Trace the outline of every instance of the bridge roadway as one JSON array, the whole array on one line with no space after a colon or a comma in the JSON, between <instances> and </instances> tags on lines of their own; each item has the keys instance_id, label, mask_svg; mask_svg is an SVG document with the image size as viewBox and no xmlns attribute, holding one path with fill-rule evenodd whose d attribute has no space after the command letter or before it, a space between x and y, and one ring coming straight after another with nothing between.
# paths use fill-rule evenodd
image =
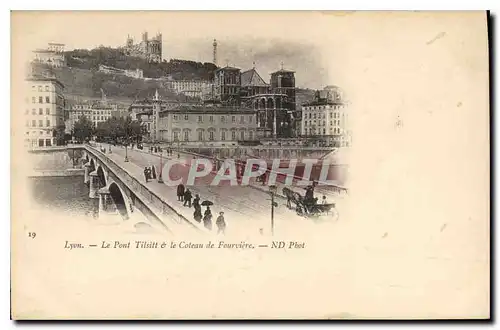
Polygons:
<instances>
[{"instance_id":1,"label":"bridge roadway","mask_svg":"<svg viewBox=\"0 0 500 330\"><path fill-rule=\"evenodd\" d=\"M210 173L205 177L197 179L194 186L189 187L193 194L200 194L201 201L210 199L214 204L211 208L213 216L213 227L216 231L215 220L222 210L227 224L226 234L241 236L254 235L262 228L265 233L269 233L271 225L271 198L269 194L257 189L247 186L231 186L227 184L215 186L210 185L216 174ZM156 155L139 150L127 150L129 163L125 162L125 149L121 147L111 147L112 153L106 155L142 182L145 182L143 170L145 166L155 165L158 170L160 164L160 158ZM287 209L285 199L277 197L276 201L279 205L274 210L275 231L284 234L297 234L298 229L302 231L319 230L313 220L298 216L294 211ZM176 192L177 187L159 183L154 179L147 184L149 188L154 190L157 194L173 207L179 209L185 209L182 213L189 212L190 218L194 220L192 215L195 209L182 206L181 202L177 201ZM186 177L189 170L188 166L177 165L172 167L170 174L171 179L175 180L179 177ZM180 160L189 160L191 156L183 154ZM319 223L328 223L328 218L322 218ZM177 160L177 153L173 153L173 161ZM204 213L205 206L201 209ZM110 146L106 146L107 151Z\"/></svg>"}]
</instances>

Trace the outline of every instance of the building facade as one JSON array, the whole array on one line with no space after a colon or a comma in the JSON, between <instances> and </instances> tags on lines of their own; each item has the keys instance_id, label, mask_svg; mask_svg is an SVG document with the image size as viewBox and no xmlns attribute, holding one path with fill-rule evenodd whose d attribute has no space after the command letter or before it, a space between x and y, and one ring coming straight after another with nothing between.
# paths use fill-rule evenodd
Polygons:
<instances>
[{"instance_id":1,"label":"building facade","mask_svg":"<svg viewBox=\"0 0 500 330\"><path fill-rule=\"evenodd\" d=\"M177 102L173 102L162 100L156 100L157 96L155 99L147 99L139 100L131 104L128 109L128 114L132 120L137 120L141 122L141 125L145 127L146 132L148 132L149 139L153 139L155 138L151 135L154 130L153 126L154 114L154 107L158 106L161 111L172 109L178 106L180 104Z\"/></svg>"},{"instance_id":2,"label":"building facade","mask_svg":"<svg viewBox=\"0 0 500 330\"><path fill-rule=\"evenodd\" d=\"M213 88L214 94L214 101L219 103L224 106L228 106L233 107L240 106L241 102L240 98L241 80L241 70L237 68L226 66L227 67L220 68L215 71L214 78Z\"/></svg>"},{"instance_id":3,"label":"building facade","mask_svg":"<svg viewBox=\"0 0 500 330\"><path fill-rule=\"evenodd\" d=\"M107 66L101 65L99 65L99 71L102 72L111 74L115 74L127 76L133 78L139 79L143 79L143 70L139 69L133 70L125 70Z\"/></svg>"},{"instance_id":4,"label":"building facade","mask_svg":"<svg viewBox=\"0 0 500 330\"><path fill-rule=\"evenodd\" d=\"M302 106L302 129L301 134L305 137L318 137L327 141L327 143L336 147L349 147L351 143L351 133L349 123L349 119L347 103L342 99L340 89L329 86L321 91L317 91L313 101Z\"/></svg>"},{"instance_id":5,"label":"building facade","mask_svg":"<svg viewBox=\"0 0 500 330\"><path fill-rule=\"evenodd\" d=\"M54 67L62 67L66 66L66 61L64 53L64 49L65 45L57 43L49 43L47 49L38 49L33 51L34 55L32 62L37 63L48 65Z\"/></svg>"},{"instance_id":6,"label":"building facade","mask_svg":"<svg viewBox=\"0 0 500 330\"><path fill-rule=\"evenodd\" d=\"M134 40L129 36L127 38L126 44L124 48L127 55L140 57L145 59L149 62L156 62L158 63L162 61L162 35L163 34L159 33L154 37L150 39L148 37L148 33L145 31L142 35L142 39L140 43L134 44Z\"/></svg>"},{"instance_id":7,"label":"building facade","mask_svg":"<svg viewBox=\"0 0 500 330\"><path fill-rule=\"evenodd\" d=\"M183 94L188 96L201 98L205 90L211 86L210 81L196 80L181 80L177 81L169 81L164 85L171 91L179 94Z\"/></svg>"},{"instance_id":8,"label":"building facade","mask_svg":"<svg viewBox=\"0 0 500 330\"><path fill-rule=\"evenodd\" d=\"M216 143L221 144L242 141L252 141L257 139L257 131L256 112L252 109L230 108L198 106L189 106L181 105L173 109L159 112L159 128L160 140L166 142L177 142L185 144L212 144Z\"/></svg>"},{"instance_id":9,"label":"building facade","mask_svg":"<svg viewBox=\"0 0 500 330\"><path fill-rule=\"evenodd\" d=\"M55 137L56 128L64 125L64 109L65 105L64 88L63 84L54 77L39 77L33 76L26 79L26 89L25 108L24 112L25 116L25 146L29 148L44 147L54 146L56 144Z\"/></svg>"},{"instance_id":10,"label":"building facade","mask_svg":"<svg viewBox=\"0 0 500 330\"><path fill-rule=\"evenodd\" d=\"M66 132L70 134L75 124L80 118L85 116L88 119L93 123L95 127L101 122L105 122L110 118L114 116L116 117L120 110L117 105L113 104L108 104L107 102L97 101L91 101L73 105L67 109Z\"/></svg>"}]
</instances>

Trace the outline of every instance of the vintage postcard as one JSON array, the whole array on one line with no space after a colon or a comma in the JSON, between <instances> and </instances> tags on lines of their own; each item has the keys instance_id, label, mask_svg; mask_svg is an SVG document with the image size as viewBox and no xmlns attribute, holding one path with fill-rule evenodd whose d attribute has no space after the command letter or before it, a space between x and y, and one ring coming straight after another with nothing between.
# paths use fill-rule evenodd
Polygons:
<instances>
[{"instance_id":1,"label":"vintage postcard","mask_svg":"<svg viewBox=\"0 0 500 330\"><path fill-rule=\"evenodd\" d=\"M488 19L487 12L304 12L46 11L15 11L11 13L12 63L11 123L12 213L11 292L12 318L18 320L63 319L215 320L226 319L485 319L490 318L489 110Z\"/></svg>"}]
</instances>

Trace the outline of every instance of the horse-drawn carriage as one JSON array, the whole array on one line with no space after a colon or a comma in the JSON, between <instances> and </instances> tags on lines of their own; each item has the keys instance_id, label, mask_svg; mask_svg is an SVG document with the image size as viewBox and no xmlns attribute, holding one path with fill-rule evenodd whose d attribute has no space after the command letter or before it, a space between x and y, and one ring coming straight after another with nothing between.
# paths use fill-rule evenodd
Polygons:
<instances>
[{"instance_id":1,"label":"horse-drawn carriage","mask_svg":"<svg viewBox=\"0 0 500 330\"><path fill-rule=\"evenodd\" d=\"M309 195L308 193L303 197L298 193L286 187L283 188L283 193L287 199L287 206L290 210L293 208L292 204L295 204L295 209L298 215L309 217L317 217L323 215L332 215L336 218L339 216L335 208L335 203L318 204L318 199L313 197L312 193L313 187Z\"/></svg>"}]
</instances>

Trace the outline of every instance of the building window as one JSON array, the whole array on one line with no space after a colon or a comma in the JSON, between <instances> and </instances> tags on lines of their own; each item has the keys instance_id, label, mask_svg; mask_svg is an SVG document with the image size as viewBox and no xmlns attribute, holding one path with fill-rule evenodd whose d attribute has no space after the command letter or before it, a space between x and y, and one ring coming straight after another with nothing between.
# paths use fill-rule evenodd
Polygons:
<instances>
[{"instance_id":1,"label":"building window","mask_svg":"<svg viewBox=\"0 0 500 330\"><path fill-rule=\"evenodd\" d=\"M232 116L232 123L235 123L236 119L235 121L235 116Z\"/></svg>"},{"instance_id":2,"label":"building window","mask_svg":"<svg viewBox=\"0 0 500 330\"><path fill-rule=\"evenodd\" d=\"M177 120L178 118L177 114L176 116L175 114L173 117L174 120Z\"/></svg>"},{"instance_id":3,"label":"building window","mask_svg":"<svg viewBox=\"0 0 500 330\"><path fill-rule=\"evenodd\" d=\"M39 98L39 103L43 103L43 98L41 95Z\"/></svg>"},{"instance_id":4,"label":"building window","mask_svg":"<svg viewBox=\"0 0 500 330\"><path fill-rule=\"evenodd\" d=\"M43 115L43 109L41 108L39 108L39 115Z\"/></svg>"},{"instance_id":5,"label":"building window","mask_svg":"<svg viewBox=\"0 0 500 330\"><path fill-rule=\"evenodd\" d=\"M221 116L221 123L225 123L225 116Z\"/></svg>"},{"instance_id":6,"label":"building window","mask_svg":"<svg viewBox=\"0 0 500 330\"><path fill-rule=\"evenodd\" d=\"M49 91L49 86L45 86L45 91Z\"/></svg>"},{"instance_id":7,"label":"building window","mask_svg":"<svg viewBox=\"0 0 500 330\"><path fill-rule=\"evenodd\" d=\"M209 140L212 141L214 140L214 133L215 132L211 131L209 133Z\"/></svg>"},{"instance_id":8,"label":"building window","mask_svg":"<svg viewBox=\"0 0 500 330\"><path fill-rule=\"evenodd\" d=\"M214 116L210 115L209 120L211 122L213 122L213 117Z\"/></svg>"},{"instance_id":9,"label":"building window","mask_svg":"<svg viewBox=\"0 0 500 330\"><path fill-rule=\"evenodd\" d=\"M32 127L36 127L36 120L32 120Z\"/></svg>"},{"instance_id":10,"label":"building window","mask_svg":"<svg viewBox=\"0 0 500 330\"><path fill-rule=\"evenodd\" d=\"M184 141L189 141L189 131L185 130L187 131L184 131Z\"/></svg>"},{"instance_id":11,"label":"building window","mask_svg":"<svg viewBox=\"0 0 500 330\"><path fill-rule=\"evenodd\" d=\"M225 131L221 131L221 140L224 141L225 141L225 134L226 132Z\"/></svg>"},{"instance_id":12,"label":"building window","mask_svg":"<svg viewBox=\"0 0 500 330\"><path fill-rule=\"evenodd\" d=\"M232 130L231 135L232 140L236 140L236 133L237 132L233 131Z\"/></svg>"},{"instance_id":13,"label":"building window","mask_svg":"<svg viewBox=\"0 0 500 330\"><path fill-rule=\"evenodd\" d=\"M249 116L249 123L252 123L253 121L253 120L252 116Z\"/></svg>"},{"instance_id":14,"label":"building window","mask_svg":"<svg viewBox=\"0 0 500 330\"><path fill-rule=\"evenodd\" d=\"M178 141L178 132L174 132L174 141Z\"/></svg>"},{"instance_id":15,"label":"building window","mask_svg":"<svg viewBox=\"0 0 500 330\"><path fill-rule=\"evenodd\" d=\"M249 140L253 140L253 131L249 131Z\"/></svg>"},{"instance_id":16,"label":"building window","mask_svg":"<svg viewBox=\"0 0 500 330\"><path fill-rule=\"evenodd\" d=\"M41 92L42 90L42 86L38 86L38 91Z\"/></svg>"},{"instance_id":17,"label":"building window","mask_svg":"<svg viewBox=\"0 0 500 330\"><path fill-rule=\"evenodd\" d=\"M198 132L198 139L199 141L203 141L203 132L204 131L200 130Z\"/></svg>"},{"instance_id":18,"label":"building window","mask_svg":"<svg viewBox=\"0 0 500 330\"><path fill-rule=\"evenodd\" d=\"M311 113L309 113L309 119L311 119Z\"/></svg>"},{"instance_id":19,"label":"building window","mask_svg":"<svg viewBox=\"0 0 500 330\"><path fill-rule=\"evenodd\" d=\"M46 103L50 103L50 98L51 97L47 96L46 96L45 100L46 98Z\"/></svg>"},{"instance_id":20,"label":"building window","mask_svg":"<svg viewBox=\"0 0 500 330\"><path fill-rule=\"evenodd\" d=\"M51 145L51 140L50 139L46 139L45 141L45 145L48 147L52 146Z\"/></svg>"},{"instance_id":21,"label":"building window","mask_svg":"<svg viewBox=\"0 0 500 330\"><path fill-rule=\"evenodd\" d=\"M186 120L188 120L188 115L185 115L184 118Z\"/></svg>"},{"instance_id":22,"label":"building window","mask_svg":"<svg viewBox=\"0 0 500 330\"><path fill-rule=\"evenodd\" d=\"M326 129L324 127L323 129L323 135L327 134L326 133Z\"/></svg>"},{"instance_id":23,"label":"building window","mask_svg":"<svg viewBox=\"0 0 500 330\"><path fill-rule=\"evenodd\" d=\"M242 141L245 140L245 133L246 132L242 131L240 133L240 138Z\"/></svg>"},{"instance_id":24,"label":"building window","mask_svg":"<svg viewBox=\"0 0 500 330\"><path fill-rule=\"evenodd\" d=\"M240 123L244 123L244 116L240 116Z\"/></svg>"},{"instance_id":25,"label":"building window","mask_svg":"<svg viewBox=\"0 0 500 330\"><path fill-rule=\"evenodd\" d=\"M198 116L198 122L201 122L199 123L203 122L203 117L202 116Z\"/></svg>"},{"instance_id":26,"label":"building window","mask_svg":"<svg viewBox=\"0 0 500 330\"><path fill-rule=\"evenodd\" d=\"M46 108L46 115L50 115L50 108Z\"/></svg>"},{"instance_id":27,"label":"building window","mask_svg":"<svg viewBox=\"0 0 500 330\"><path fill-rule=\"evenodd\" d=\"M43 120L39 120L39 127L43 127Z\"/></svg>"},{"instance_id":28,"label":"building window","mask_svg":"<svg viewBox=\"0 0 500 330\"><path fill-rule=\"evenodd\" d=\"M49 127L50 127L50 120L46 120L46 126Z\"/></svg>"},{"instance_id":29,"label":"building window","mask_svg":"<svg viewBox=\"0 0 500 330\"><path fill-rule=\"evenodd\" d=\"M36 103L36 98L34 97L32 97L32 103Z\"/></svg>"}]
</instances>

